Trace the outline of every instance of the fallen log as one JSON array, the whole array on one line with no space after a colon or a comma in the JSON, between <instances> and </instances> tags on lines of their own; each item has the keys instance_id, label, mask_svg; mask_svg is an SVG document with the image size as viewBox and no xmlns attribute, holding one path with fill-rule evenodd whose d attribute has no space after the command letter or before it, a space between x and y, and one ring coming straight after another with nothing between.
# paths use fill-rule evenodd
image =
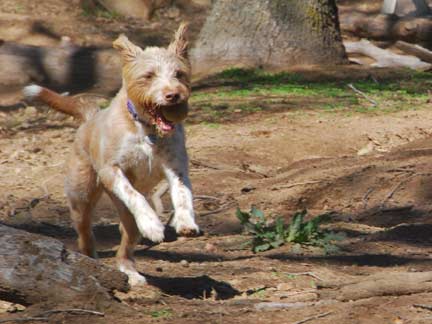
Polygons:
<instances>
[{"instance_id":1,"label":"fallen log","mask_svg":"<svg viewBox=\"0 0 432 324\"><path fill-rule=\"evenodd\" d=\"M428 70L432 68L432 64L427 63L422 61L418 58L414 56L403 55L399 55L392 52L388 50L382 49L376 46L369 41L364 39L358 42L344 42L345 49L348 54L361 54L373 58L376 62L370 65L376 67L405 67L421 71Z\"/></svg>"},{"instance_id":2,"label":"fallen log","mask_svg":"<svg viewBox=\"0 0 432 324\"><path fill-rule=\"evenodd\" d=\"M423 61L430 63L432 63L432 51L429 50L419 45L413 44L408 43L403 41L397 41L395 44L396 47L407 54L412 55L417 57Z\"/></svg>"},{"instance_id":3,"label":"fallen log","mask_svg":"<svg viewBox=\"0 0 432 324\"><path fill-rule=\"evenodd\" d=\"M19 230L0 224L0 299L19 304L26 305L42 302L52 302L58 304L65 302L78 301L83 302L87 301L101 305L112 302L112 294L115 290L122 291L128 291L127 276L116 270L108 267L95 260L75 252L68 251L62 243L55 239Z\"/></svg>"},{"instance_id":4,"label":"fallen log","mask_svg":"<svg viewBox=\"0 0 432 324\"><path fill-rule=\"evenodd\" d=\"M380 273L369 276L362 280L345 284L336 289L329 284L323 283L322 287L319 291L319 297L326 299L335 299L341 301L357 300L374 297L387 296L396 296L407 295L416 293L431 292L432 290L432 271L427 272L388 272ZM333 287L329 289L325 287Z\"/></svg>"},{"instance_id":5,"label":"fallen log","mask_svg":"<svg viewBox=\"0 0 432 324\"><path fill-rule=\"evenodd\" d=\"M340 23L341 29L345 32L358 37L384 41L392 41L403 40L412 43L418 43L430 48L432 45L432 16L413 17L409 16L405 17L401 17L391 14L382 14L370 15L362 13L346 13L340 15Z\"/></svg>"}]
</instances>

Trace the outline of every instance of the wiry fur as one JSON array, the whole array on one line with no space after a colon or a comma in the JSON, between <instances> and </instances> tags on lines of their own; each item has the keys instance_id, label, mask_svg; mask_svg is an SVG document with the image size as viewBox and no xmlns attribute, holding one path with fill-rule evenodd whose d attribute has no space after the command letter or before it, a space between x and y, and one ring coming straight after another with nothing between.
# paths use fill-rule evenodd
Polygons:
<instances>
[{"instance_id":1,"label":"wiry fur","mask_svg":"<svg viewBox=\"0 0 432 324\"><path fill-rule=\"evenodd\" d=\"M175 39L168 49L154 47L143 50L130 42L125 36L120 36L114 43L114 47L120 51L123 61L123 86L108 108L91 115L71 98L61 96L44 88L27 88L27 94L45 101L56 109L77 117L85 121L78 129L67 171L65 189L73 221L79 237L78 242L81 251L90 256L96 256L95 244L91 227L91 211L103 190L110 196L120 215L122 239L117 254L118 268L127 274L132 285L145 282L145 278L136 271L133 259L133 250L140 233L155 242L164 240L164 226L145 198L164 177L168 181L175 211L171 224L180 235L192 235L198 233L199 229L195 222L191 186L188 174L188 159L185 146L184 130L181 123L176 124L174 130L168 133L159 131L160 136L155 143L149 141L148 135L155 134L154 117L163 106L173 110L186 104L190 94L190 67L187 58L187 49L183 43L185 39L186 26L182 25L176 35ZM127 108L127 99L131 99L137 110L139 121L133 119Z\"/></svg>"}]
</instances>

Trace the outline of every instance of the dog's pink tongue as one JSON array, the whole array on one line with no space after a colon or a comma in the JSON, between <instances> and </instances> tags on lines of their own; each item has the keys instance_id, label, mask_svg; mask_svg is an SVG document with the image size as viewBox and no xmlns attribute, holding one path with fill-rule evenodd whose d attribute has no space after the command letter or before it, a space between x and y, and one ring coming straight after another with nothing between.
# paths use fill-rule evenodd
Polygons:
<instances>
[{"instance_id":1,"label":"dog's pink tongue","mask_svg":"<svg viewBox=\"0 0 432 324\"><path fill-rule=\"evenodd\" d=\"M172 131L174 129L174 125L172 124L166 123L162 123L162 130L165 131Z\"/></svg>"}]
</instances>

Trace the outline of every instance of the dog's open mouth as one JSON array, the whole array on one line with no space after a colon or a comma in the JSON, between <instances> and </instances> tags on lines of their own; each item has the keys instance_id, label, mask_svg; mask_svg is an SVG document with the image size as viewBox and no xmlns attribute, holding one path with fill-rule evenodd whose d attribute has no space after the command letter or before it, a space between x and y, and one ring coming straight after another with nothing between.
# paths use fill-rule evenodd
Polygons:
<instances>
[{"instance_id":1,"label":"dog's open mouth","mask_svg":"<svg viewBox=\"0 0 432 324\"><path fill-rule=\"evenodd\" d=\"M183 121L187 117L188 111L188 102L184 102L178 104L160 107L154 111L153 117L156 126L161 133L165 135L171 133L175 128L175 124Z\"/></svg>"},{"instance_id":2,"label":"dog's open mouth","mask_svg":"<svg viewBox=\"0 0 432 324\"><path fill-rule=\"evenodd\" d=\"M164 117L164 115L161 109L158 109L155 113L155 117L154 115L156 125L159 130L163 133L169 133L173 131L175 127L175 126L174 122L170 121Z\"/></svg>"}]
</instances>

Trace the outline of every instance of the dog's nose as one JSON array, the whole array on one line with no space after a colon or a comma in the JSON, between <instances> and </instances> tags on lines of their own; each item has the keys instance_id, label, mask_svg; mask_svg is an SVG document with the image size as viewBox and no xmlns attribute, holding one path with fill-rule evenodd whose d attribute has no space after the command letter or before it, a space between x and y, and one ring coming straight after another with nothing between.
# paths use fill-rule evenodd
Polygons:
<instances>
[{"instance_id":1,"label":"dog's nose","mask_svg":"<svg viewBox=\"0 0 432 324\"><path fill-rule=\"evenodd\" d=\"M165 98L168 102L173 103L177 102L180 98L180 93L176 92L170 92L165 94Z\"/></svg>"}]
</instances>

